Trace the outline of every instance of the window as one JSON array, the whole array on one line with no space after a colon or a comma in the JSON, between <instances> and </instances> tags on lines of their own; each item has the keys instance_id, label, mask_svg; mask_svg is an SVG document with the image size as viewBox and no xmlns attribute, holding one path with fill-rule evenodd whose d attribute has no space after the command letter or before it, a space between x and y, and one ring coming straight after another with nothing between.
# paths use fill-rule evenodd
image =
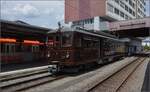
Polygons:
<instances>
[{"instance_id":1,"label":"window","mask_svg":"<svg viewBox=\"0 0 150 92\"><path fill-rule=\"evenodd\" d=\"M132 6L132 1L130 0L129 1L130 6Z\"/></svg>"},{"instance_id":2,"label":"window","mask_svg":"<svg viewBox=\"0 0 150 92\"><path fill-rule=\"evenodd\" d=\"M94 19L93 18L91 19L90 20L91 25L93 22L94 24Z\"/></svg>"},{"instance_id":3,"label":"window","mask_svg":"<svg viewBox=\"0 0 150 92\"><path fill-rule=\"evenodd\" d=\"M108 11L113 12L114 7L110 4L107 4L108 8Z\"/></svg>"},{"instance_id":4,"label":"window","mask_svg":"<svg viewBox=\"0 0 150 92\"><path fill-rule=\"evenodd\" d=\"M120 16L124 18L124 13L122 12L120 12Z\"/></svg>"},{"instance_id":5,"label":"window","mask_svg":"<svg viewBox=\"0 0 150 92\"><path fill-rule=\"evenodd\" d=\"M125 15L125 19L128 19L128 15Z\"/></svg>"},{"instance_id":6,"label":"window","mask_svg":"<svg viewBox=\"0 0 150 92\"><path fill-rule=\"evenodd\" d=\"M82 39L81 43L82 47L89 48L95 48L99 47L99 39L92 37L88 36L84 36Z\"/></svg>"},{"instance_id":7,"label":"window","mask_svg":"<svg viewBox=\"0 0 150 92\"><path fill-rule=\"evenodd\" d=\"M129 11L129 9L125 4L125 10L128 11Z\"/></svg>"},{"instance_id":8,"label":"window","mask_svg":"<svg viewBox=\"0 0 150 92\"><path fill-rule=\"evenodd\" d=\"M11 52L14 53L15 51L15 45L11 45Z\"/></svg>"},{"instance_id":9,"label":"window","mask_svg":"<svg viewBox=\"0 0 150 92\"><path fill-rule=\"evenodd\" d=\"M1 43L1 47L0 45L1 49L1 52L4 53L5 51L5 44Z\"/></svg>"},{"instance_id":10,"label":"window","mask_svg":"<svg viewBox=\"0 0 150 92\"><path fill-rule=\"evenodd\" d=\"M132 11L129 7L129 13L132 14Z\"/></svg>"},{"instance_id":11,"label":"window","mask_svg":"<svg viewBox=\"0 0 150 92\"><path fill-rule=\"evenodd\" d=\"M132 14L133 12L133 16L135 16L135 12L133 10Z\"/></svg>"},{"instance_id":12,"label":"window","mask_svg":"<svg viewBox=\"0 0 150 92\"><path fill-rule=\"evenodd\" d=\"M123 8L125 8L125 4L121 1L120 2L120 6Z\"/></svg>"},{"instance_id":13,"label":"window","mask_svg":"<svg viewBox=\"0 0 150 92\"><path fill-rule=\"evenodd\" d=\"M54 41L55 41L54 44L55 46L59 46L60 44L60 35L56 35Z\"/></svg>"},{"instance_id":14,"label":"window","mask_svg":"<svg viewBox=\"0 0 150 92\"><path fill-rule=\"evenodd\" d=\"M119 0L115 0L115 2L119 4Z\"/></svg>"},{"instance_id":15,"label":"window","mask_svg":"<svg viewBox=\"0 0 150 92\"><path fill-rule=\"evenodd\" d=\"M62 36L62 46L64 47L68 47L72 45L72 34L68 33L64 33Z\"/></svg>"},{"instance_id":16,"label":"window","mask_svg":"<svg viewBox=\"0 0 150 92\"><path fill-rule=\"evenodd\" d=\"M9 53L9 45L6 45L6 53Z\"/></svg>"},{"instance_id":17,"label":"window","mask_svg":"<svg viewBox=\"0 0 150 92\"><path fill-rule=\"evenodd\" d=\"M134 3L132 4L133 8L135 8L135 4Z\"/></svg>"},{"instance_id":18,"label":"window","mask_svg":"<svg viewBox=\"0 0 150 92\"><path fill-rule=\"evenodd\" d=\"M4 53L15 53L16 52L15 49L15 44L1 44L1 52Z\"/></svg>"},{"instance_id":19,"label":"window","mask_svg":"<svg viewBox=\"0 0 150 92\"><path fill-rule=\"evenodd\" d=\"M32 52L39 52L39 46L35 45L34 44L31 48Z\"/></svg>"},{"instance_id":20,"label":"window","mask_svg":"<svg viewBox=\"0 0 150 92\"><path fill-rule=\"evenodd\" d=\"M89 23L88 20L85 20L85 24L88 24Z\"/></svg>"},{"instance_id":21,"label":"window","mask_svg":"<svg viewBox=\"0 0 150 92\"><path fill-rule=\"evenodd\" d=\"M114 12L119 15L119 11L116 7L114 11Z\"/></svg>"}]
</instances>

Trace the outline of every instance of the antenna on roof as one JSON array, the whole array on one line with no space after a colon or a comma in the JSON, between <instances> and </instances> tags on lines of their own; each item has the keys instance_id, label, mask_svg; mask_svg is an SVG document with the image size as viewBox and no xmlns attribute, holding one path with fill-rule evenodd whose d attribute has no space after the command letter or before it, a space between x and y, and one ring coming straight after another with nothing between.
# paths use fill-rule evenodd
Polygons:
<instances>
[{"instance_id":1,"label":"antenna on roof","mask_svg":"<svg viewBox=\"0 0 150 92\"><path fill-rule=\"evenodd\" d=\"M61 24L59 20L58 25L58 29L57 33L58 31L59 40L60 42L62 37L61 32L61 27L62 29ZM61 47L61 44L59 44L59 47Z\"/></svg>"},{"instance_id":2,"label":"antenna on roof","mask_svg":"<svg viewBox=\"0 0 150 92\"><path fill-rule=\"evenodd\" d=\"M59 20L58 25L59 30L61 28L61 24Z\"/></svg>"}]
</instances>

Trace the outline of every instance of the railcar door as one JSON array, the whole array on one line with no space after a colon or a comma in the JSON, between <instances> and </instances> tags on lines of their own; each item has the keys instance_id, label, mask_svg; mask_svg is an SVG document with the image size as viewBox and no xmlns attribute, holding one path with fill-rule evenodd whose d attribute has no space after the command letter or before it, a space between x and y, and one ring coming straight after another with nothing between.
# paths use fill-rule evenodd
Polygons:
<instances>
[{"instance_id":1,"label":"railcar door","mask_svg":"<svg viewBox=\"0 0 150 92\"><path fill-rule=\"evenodd\" d=\"M98 56L99 60L97 62L98 64L102 64L103 51L102 46L102 40L103 39L99 38L98 45Z\"/></svg>"}]
</instances>

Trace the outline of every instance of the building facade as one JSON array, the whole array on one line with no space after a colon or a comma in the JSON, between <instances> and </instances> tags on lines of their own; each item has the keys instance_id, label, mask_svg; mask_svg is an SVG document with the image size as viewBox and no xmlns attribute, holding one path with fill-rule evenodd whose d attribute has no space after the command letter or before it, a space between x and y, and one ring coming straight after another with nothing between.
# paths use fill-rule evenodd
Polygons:
<instances>
[{"instance_id":1,"label":"building facade","mask_svg":"<svg viewBox=\"0 0 150 92\"><path fill-rule=\"evenodd\" d=\"M72 24L72 26L78 26L89 29L102 30L108 30L108 22L110 22L120 20L128 20L132 19L145 17L145 7L146 3L145 0L65 0L65 21L66 23L71 22Z\"/></svg>"}]
</instances>

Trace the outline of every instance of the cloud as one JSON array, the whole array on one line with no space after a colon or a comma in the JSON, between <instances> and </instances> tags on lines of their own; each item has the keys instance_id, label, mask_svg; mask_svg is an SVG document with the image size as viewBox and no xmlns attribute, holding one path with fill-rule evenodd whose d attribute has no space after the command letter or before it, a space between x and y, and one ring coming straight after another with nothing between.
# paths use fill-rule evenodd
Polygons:
<instances>
[{"instance_id":1,"label":"cloud","mask_svg":"<svg viewBox=\"0 0 150 92\"><path fill-rule=\"evenodd\" d=\"M45 9L45 11L43 11L44 14L49 15L53 14L54 10L54 8L49 8L51 9Z\"/></svg>"},{"instance_id":2,"label":"cloud","mask_svg":"<svg viewBox=\"0 0 150 92\"><path fill-rule=\"evenodd\" d=\"M56 15L56 20L60 21L64 21L64 14L60 15Z\"/></svg>"},{"instance_id":3,"label":"cloud","mask_svg":"<svg viewBox=\"0 0 150 92\"><path fill-rule=\"evenodd\" d=\"M40 15L40 14L37 8L36 9L33 5L29 4L24 4L26 5L22 4L18 4L13 8L14 9L12 10L20 15L22 15L26 17L36 17Z\"/></svg>"},{"instance_id":4,"label":"cloud","mask_svg":"<svg viewBox=\"0 0 150 92\"><path fill-rule=\"evenodd\" d=\"M20 0L14 1L15 0L9 1L11 0L6 0L1 3L1 18L3 19L15 21L13 20L21 20L31 24L45 27L52 28L57 28L57 22L60 21L64 20L64 1L60 0L55 0L57 1L53 0L41 1L37 0L39 1L28 0L26 1L24 0L25 1Z\"/></svg>"}]
</instances>

